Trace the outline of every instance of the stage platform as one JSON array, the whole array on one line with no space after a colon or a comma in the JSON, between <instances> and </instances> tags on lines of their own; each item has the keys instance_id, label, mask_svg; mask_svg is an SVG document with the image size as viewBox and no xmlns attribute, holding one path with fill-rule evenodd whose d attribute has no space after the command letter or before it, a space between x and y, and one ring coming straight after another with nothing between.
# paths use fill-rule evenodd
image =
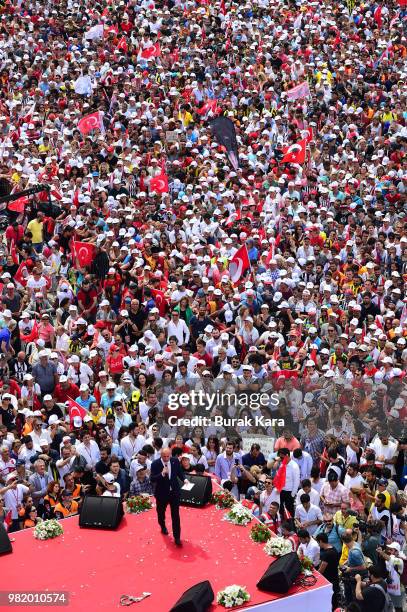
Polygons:
<instances>
[{"instance_id":1,"label":"stage platform","mask_svg":"<svg viewBox=\"0 0 407 612\"><path fill-rule=\"evenodd\" d=\"M118 530L112 531L79 528L77 516L63 520L64 535L52 540L42 541L36 540L31 529L11 534L14 539L12 553L1 557L1 591L68 591L70 599L67 607L46 606L46 610L98 611L116 610L120 608L120 596L125 594L136 596L145 591L152 593L151 597L128 607L135 612L168 612L184 591L197 582L209 579L215 593L231 584L238 584L246 587L251 596L251 602L242 608L259 611L284 612L330 612L331 585L317 573L317 583L311 588L294 587L284 596L259 591L255 585L272 560L264 553L262 544L253 543L249 536L251 526L240 527L221 520L226 512L209 505L204 509L181 507L181 519L183 548L176 548L172 536L162 536L157 524L155 508L139 515L126 514ZM215 604L210 608L212 612L226 609ZM170 519L166 521L171 534Z\"/></svg>"}]
</instances>

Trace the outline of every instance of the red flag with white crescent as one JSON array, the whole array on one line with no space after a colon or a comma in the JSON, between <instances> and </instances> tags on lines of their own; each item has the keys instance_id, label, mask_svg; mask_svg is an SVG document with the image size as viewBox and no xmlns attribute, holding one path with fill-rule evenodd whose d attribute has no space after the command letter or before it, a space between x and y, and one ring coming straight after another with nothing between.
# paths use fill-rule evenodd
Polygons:
<instances>
[{"instance_id":1,"label":"red flag with white crescent","mask_svg":"<svg viewBox=\"0 0 407 612\"><path fill-rule=\"evenodd\" d=\"M24 287L26 286L29 274L28 269L28 268L25 262L22 262L16 272L14 276L15 281L17 282Z\"/></svg>"},{"instance_id":2,"label":"red flag with white crescent","mask_svg":"<svg viewBox=\"0 0 407 612\"><path fill-rule=\"evenodd\" d=\"M9 510L5 516L4 519L4 523L6 531L8 531L8 530L12 524L12 510Z\"/></svg>"},{"instance_id":3,"label":"red flag with white crescent","mask_svg":"<svg viewBox=\"0 0 407 612\"><path fill-rule=\"evenodd\" d=\"M229 266L229 273L231 281L235 284L239 282L245 271L250 268L250 261L247 248L245 244L236 251L236 252L230 261Z\"/></svg>"},{"instance_id":4,"label":"red flag with white crescent","mask_svg":"<svg viewBox=\"0 0 407 612\"><path fill-rule=\"evenodd\" d=\"M382 25L382 6L380 5L378 5L375 10L373 16L376 23L379 29L381 29Z\"/></svg>"},{"instance_id":5,"label":"red flag with white crescent","mask_svg":"<svg viewBox=\"0 0 407 612\"><path fill-rule=\"evenodd\" d=\"M155 304L156 307L159 311L160 316L165 316L165 315L167 308L167 301L165 297L165 293L163 291L156 289L151 289L151 291Z\"/></svg>"},{"instance_id":6,"label":"red flag with white crescent","mask_svg":"<svg viewBox=\"0 0 407 612\"><path fill-rule=\"evenodd\" d=\"M127 54L128 50L128 45L125 37L123 36L119 41L117 44L117 49L122 51Z\"/></svg>"},{"instance_id":7,"label":"red flag with white crescent","mask_svg":"<svg viewBox=\"0 0 407 612\"><path fill-rule=\"evenodd\" d=\"M158 42L153 45L147 47L142 50L140 56L144 59L150 59L154 57L159 57L161 54L161 50L160 45Z\"/></svg>"},{"instance_id":8,"label":"red flag with white crescent","mask_svg":"<svg viewBox=\"0 0 407 612\"><path fill-rule=\"evenodd\" d=\"M159 194L168 193L169 189L168 180L168 176L162 172L159 176L153 177L150 181L150 192L154 192Z\"/></svg>"},{"instance_id":9,"label":"red flag with white crescent","mask_svg":"<svg viewBox=\"0 0 407 612\"><path fill-rule=\"evenodd\" d=\"M313 129L310 125L310 127L307 127L304 131L305 134L306 132L305 139L305 140L307 144L311 141L313 140Z\"/></svg>"},{"instance_id":10,"label":"red flag with white crescent","mask_svg":"<svg viewBox=\"0 0 407 612\"><path fill-rule=\"evenodd\" d=\"M80 131L82 135L86 135L92 131L98 129L104 131L102 116L102 111L96 111L85 116L80 119L77 125L78 130Z\"/></svg>"},{"instance_id":11,"label":"red flag with white crescent","mask_svg":"<svg viewBox=\"0 0 407 612\"><path fill-rule=\"evenodd\" d=\"M83 421L84 417L89 413L82 406L72 399L69 396L66 405L68 408L69 413L69 417L71 424L73 421L74 417L80 417Z\"/></svg>"},{"instance_id":12,"label":"red flag with white crescent","mask_svg":"<svg viewBox=\"0 0 407 612\"><path fill-rule=\"evenodd\" d=\"M280 163L291 163L302 164L305 162L306 154L306 139L301 139L298 143L285 147L283 151L284 155Z\"/></svg>"},{"instance_id":13,"label":"red flag with white crescent","mask_svg":"<svg viewBox=\"0 0 407 612\"><path fill-rule=\"evenodd\" d=\"M95 245L88 243L73 241L72 244L72 250L74 255L79 263L80 267L85 267L90 266L93 260L95 251Z\"/></svg>"}]
</instances>

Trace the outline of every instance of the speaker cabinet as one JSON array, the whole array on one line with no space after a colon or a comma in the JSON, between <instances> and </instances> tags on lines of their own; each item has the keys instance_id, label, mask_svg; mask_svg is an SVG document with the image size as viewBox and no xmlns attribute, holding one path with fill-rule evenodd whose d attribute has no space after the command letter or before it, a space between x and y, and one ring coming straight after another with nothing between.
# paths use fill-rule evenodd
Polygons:
<instances>
[{"instance_id":1,"label":"speaker cabinet","mask_svg":"<svg viewBox=\"0 0 407 612\"><path fill-rule=\"evenodd\" d=\"M212 494L212 482L211 478L207 476L190 474L186 476L190 482L194 484L193 488L189 491L184 490L181 488L180 504L184 506L202 507L209 502Z\"/></svg>"},{"instance_id":2,"label":"speaker cabinet","mask_svg":"<svg viewBox=\"0 0 407 612\"><path fill-rule=\"evenodd\" d=\"M170 612L206 612L210 607L214 599L214 593L209 581L204 581L195 585L183 593L183 594L173 607L171 608Z\"/></svg>"},{"instance_id":3,"label":"speaker cabinet","mask_svg":"<svg viewBox=\"0 0 407 612\"><path fill-rule=\"evenodd\" d=\"M12 544L11 544L9 536L3 524L3 522L0 522L0 555L6 554L12 552Z\"/></svg>"},{"instance_id":4,"label":"speaker cabinet","mask_svg":"<svg viewBox=\"0 0 407 612\"><path fill-rule=\"evenodd\" d=\"M118 527L124 514L122 500L118 497L91 496L85 496L79 520L80 527L107 529L114 529Z\"/></svg>"},{"instance_id":5,"label":"speaker cabinet","mask_svg":"<svg viewBox=\"0 0 407 612\"><path fill-rule=\"evenodd\" d=\"M269 592L282 593L286 593L290 588L302 570L301 564L297 554L294 552L284 555L273 562L272 562L257 584L257 587L261 590Z\"/></svg>"}]
</instances>

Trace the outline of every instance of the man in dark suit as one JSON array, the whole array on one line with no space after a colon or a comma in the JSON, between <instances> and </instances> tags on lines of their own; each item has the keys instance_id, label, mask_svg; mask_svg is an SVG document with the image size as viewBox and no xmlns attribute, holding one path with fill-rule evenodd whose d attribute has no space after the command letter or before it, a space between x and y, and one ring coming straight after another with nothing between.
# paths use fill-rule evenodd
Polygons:
<instances>
[{"instance_id":1,"label":"man in dark suit","mask_svg":"<svg viewBox=\"0 0 407 612\"><path fill-rule=\"evenodd\" d=\"M171 457L171 450L167 448L161 450L161 458L152 462L151 467L150 478L155 488L155 494L158 522L161 528L162 533L167 535L168 531L165 524L165 515L167 506L170 504L173 533L176 545L181 546L180 534L181 532L179 511L180 499L180 483L178 479L184 482L185 478L179 460Z\"/></svg>"}]
</instances>

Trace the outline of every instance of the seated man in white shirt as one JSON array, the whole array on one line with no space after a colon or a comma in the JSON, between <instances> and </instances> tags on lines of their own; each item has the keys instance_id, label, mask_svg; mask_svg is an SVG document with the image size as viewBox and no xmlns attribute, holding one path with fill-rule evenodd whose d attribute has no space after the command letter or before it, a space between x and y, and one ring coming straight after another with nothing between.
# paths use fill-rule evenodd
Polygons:
<instances>
[{"instance_id":1,"label":"seated man in white shirt","mask_svg":"<svg viewBox=\"0 0 407 612\"><path fill-rule=\"evenodd\" d=\"M297 533L300 543L297 551L300 557L305 556L309 558L313 562L314 567L318 567L320 562L320 550L319 545L316 540L314 540L306 529L300 529Z\"/></svg>"},{"instance_id":2,"label":"seated man in white shirt","mask_svg":"<svg viewBox=\"0 0 407 612\"><path fill-rule=\"evenodd\" d=\"M300 500L301 495L305 493L310 496L310 501L312 505L319 506L320 498L320 493L316 489L312 488L312 484L310 479L305 479L301 481L301 487L298 492L296 497L296 501L295 505L297 506L301 503Z\"/></svg>"},{"instance_id":3,"label":"seated man in white shirt","mask_svg":"<svg viewBox=\"0 0 407 612\"><path fill-rule=\"evenodd\" d=\"M319 507L315 506L310 503L310 497L306 492L300 496L300 505L297 506L295 512L295 522L298 529L306 529L311 536L314 534L318 527L322 522L322 513Z\"/></svg>"}]
</instances>

